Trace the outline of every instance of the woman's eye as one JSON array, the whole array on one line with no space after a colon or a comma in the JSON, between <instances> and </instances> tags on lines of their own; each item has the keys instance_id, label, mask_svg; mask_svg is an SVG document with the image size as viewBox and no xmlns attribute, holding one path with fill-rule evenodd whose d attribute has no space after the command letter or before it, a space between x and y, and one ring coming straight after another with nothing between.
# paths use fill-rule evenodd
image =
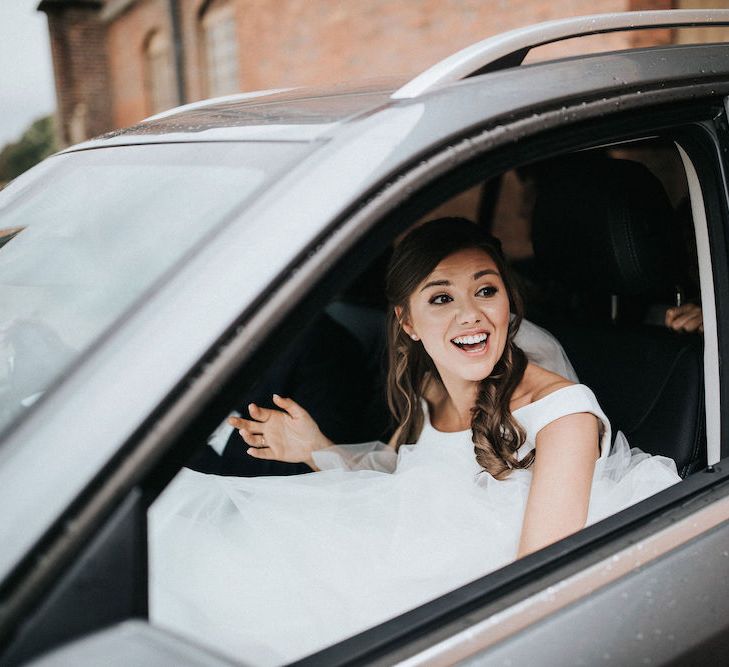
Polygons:
<instances>
[{"instance_id":1,"label":"woman's eye","mask_svg":"<svg viewBox=\"0 0 729 667\"><path fill-rule=\"evenodd\" d=\"M439 294L432 297L429 301L430 305L431 304L441 305L452 301L452 299L449 295L445 294Z\"/></svg>"},{"instance_id":2,"label":"woman's eye","mask_svg":"<svg viewBox=\"0 0 729 667\"><path fill-rule=\"evenodd\" d=\"M481 296L488 297L495 295L499 290L494 286L484 286L478 290L477 295Z\"/></svg>"}]
</instances>

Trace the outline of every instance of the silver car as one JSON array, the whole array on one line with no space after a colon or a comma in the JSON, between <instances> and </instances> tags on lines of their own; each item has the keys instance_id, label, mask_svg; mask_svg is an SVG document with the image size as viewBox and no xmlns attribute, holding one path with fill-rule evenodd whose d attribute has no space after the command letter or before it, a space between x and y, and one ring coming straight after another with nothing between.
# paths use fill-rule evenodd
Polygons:
<instances>
[{"instance_id":1,"label":"silver car","mask_svg":"<svg viewBox=\"0 0 729 667\"><path fill-rule=\"evenodd\" d=\"M451 593L303 659L298 664L508 665L715 664L729 660L729 405L729 291L729 117L729 45L669 45L520 65L530 48L582 35L660 27L729 25L729 10L684 11L605 15L553 22L491 38L450 57L410 82L323 89L282 90L194 103L61 152L17 179L0 193L0 630L0 664L246 664L246 655L222 656L201 637L181 637L148 622L146 511L179 469L198 455L216 427L322 312L356 337L373 384L367 399L377 411L382 307L377 272L394 238L420 219L438 214L468 215L491 227L523 282L528 317L557 336L581 380L592 387L611 420L636 447L675 459L683 482ZM663 325L667 306L701 305L702 332L675 332Z\"/></svg>"}]
</instances>

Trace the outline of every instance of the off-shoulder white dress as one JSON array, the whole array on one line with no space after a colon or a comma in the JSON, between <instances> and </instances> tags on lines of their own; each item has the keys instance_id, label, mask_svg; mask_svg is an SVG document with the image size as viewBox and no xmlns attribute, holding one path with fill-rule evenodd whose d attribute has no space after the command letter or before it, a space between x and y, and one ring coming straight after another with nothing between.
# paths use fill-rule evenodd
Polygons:
<instances>
[{"instance_id":1,"label":"off-shoulder white dress","mask_svg":"<svg viewBox=\"0 0 729 667\"><path fill-rule=\"evenodd\" d=\"M417 444L401 446L397 454L380 444L336 447L318 454L317 464L328 469L294 477L241 478L221 477L183 470L150 510L150 617L155 623L196 638L247 664L274 665L294 660L422 604L505 565L515 558L532 472L516 469L505 481L496 480L477 465L470 431L448 433L436 431L427 419ZM589 524L680 481L672 460L631 451L620 433L610 451L610 425L590 389L579 384L566 387L513 412L528 436L517 455L521 458L534 448L537 435L545 425L565 415L584 412L595 414L605 427L592 487Z\"/></svg>"}]
</instances>

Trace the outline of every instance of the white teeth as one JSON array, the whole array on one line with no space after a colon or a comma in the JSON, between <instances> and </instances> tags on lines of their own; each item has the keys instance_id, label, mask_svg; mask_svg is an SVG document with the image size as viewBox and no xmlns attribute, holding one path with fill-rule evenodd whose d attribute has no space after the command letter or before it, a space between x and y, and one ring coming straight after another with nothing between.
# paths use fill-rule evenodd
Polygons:
<instances>
[{"instance_id":1,"label":"white teeth","mask_svg":"<svg viewBox=\"0 0 729 667\"><path fill-rule=\"evenodd\" d=\"M486 341L489 335L485 333L480 334L458 337L452 339L453 342L460 345L465 344L474 344Z\"/></svg>"}]
</instances>

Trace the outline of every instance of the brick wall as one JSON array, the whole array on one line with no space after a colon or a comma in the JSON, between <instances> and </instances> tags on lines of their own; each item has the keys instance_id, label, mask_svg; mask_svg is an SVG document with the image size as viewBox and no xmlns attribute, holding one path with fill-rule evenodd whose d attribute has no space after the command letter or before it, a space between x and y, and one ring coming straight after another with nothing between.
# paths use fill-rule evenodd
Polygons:
<instances>
[{"instance_id":1,"label":"brick wall","mask_svg":"<svg viewBox=\"0 0 729 667\"><path fill-rule=\"evenodd\" d=\"M394 75L410 77L457 50L486 37L513 28L562 17L592 13L671 7L673 0L489 0L348 0L227 0L234 5L240 62L239 87L241 91L288 86L317 85ZM110 109L104 117L108 128L133 124L150 113L149 94L145 88L144 43L153 29L164 31L172 37L168 0L114 0L106 6L109 83L105 99ZM184 60L184 76L188 102L206 97L203 56L201 52L199 20L208 0L179 0ZM580 52L623 48L637 44L664 43L674 39L670 31L644 33L624 33L580 39L578 47L571 41L536 50L530 60ZM69 4L64 20L51 29L55 61L70 59L57 44L66 44L68 51L87 48L74 39L73 11ZM67 91L66 75L57 68L59 90ZM61 117L68 118L68 102L64 99ZM111 3L121 8L114 13L107 10Z\"/></svg>"},{"instance_id":2,"label":"brick wall","mask_svg":"<svg viewBox=\"0 0 729 667\"><path fill-rule=\"evenodd\" d=\"M39 9L47 14L56 87L59 142L63 145L74 143L108 130L112 125L106 42L106 26L99 18L98 11L100 3L91 1L68 3L48 1L40 4Z\"/></svg>"},{"instance_id":3,"label":"brick wall","mask_svg":"<svg viewBox=\"0 0 729 667\"><path fill-rule=\"evenodd\" d=\"M206 97L203 69L203 57L199 21L200 14L208 0L180 0L182 30L185 58L185 84L188 101L200 100ZM233 0L236 5L236 12L238 16L245 11L266 12L269 8L262 2L240 2L240 0ZM238 21L238 44L241 54L246 50L245 43L241 41L240 26L240 21Z\"/></svg>"},{"instance_id":4,"label":"brick wall","mask_svg":"<svg viewBox=\"0 0 729 667\"><path fill-rule=\"evenodd\" d=\"M124 127L144 118L152 113L149 96L145 82L147 74L145 70L145 46L153 31L157 30L164 33L173 43L168 0L144 0L133 4L127 9L108 23L108 49L110 68L112 112L114 127ZM170 76L174 78L174 73L170 71Z\"/></svg>"},{"instance_id":5,"label":"brick wall","mask_svg":"<svg viewBox=\"0 0 729 667\"><path fill-rule=\"evenodd\" d=\"M263 4L254 0L238 0L238 17L241 52L241 88L249 89L295 85L319 84L357 78L390 75L412 76L457 50L486 37L509 29L559 17L598 11L619 11L625 8L625 0L564 1L560 2L509 0L413 0L399 3L383 0L334 4L328 0L269 0L265 12L251 10ZM624 36L606 40L625 44Z\"/></svg>"}]
</instances>

